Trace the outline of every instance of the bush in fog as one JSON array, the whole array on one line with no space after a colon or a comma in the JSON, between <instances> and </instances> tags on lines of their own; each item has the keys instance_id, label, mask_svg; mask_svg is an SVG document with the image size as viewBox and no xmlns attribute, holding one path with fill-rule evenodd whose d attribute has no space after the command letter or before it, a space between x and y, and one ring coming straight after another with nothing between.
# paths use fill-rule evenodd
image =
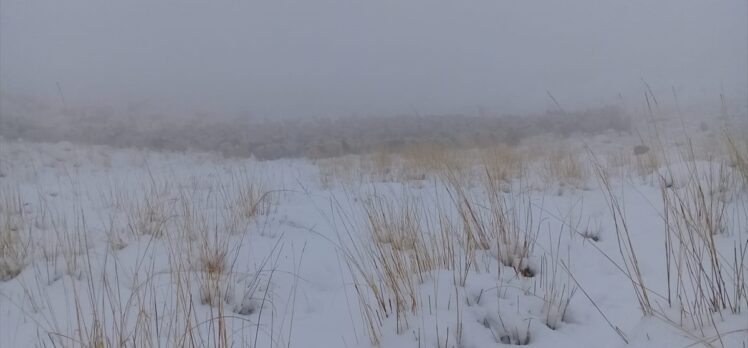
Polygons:
<instances>
[{"instance_id":1,"label":"bush in fog","mask_svg":"<svg viewBox=\"0 0 748 348\"><path fill-rule=\"evenodd\" d=\"M254 156L260 159L273 159L291 157L323 158L385 150L396 150L416 144L437 144L454 146L460 148L485 147L500 144L515 144L525 137L548 133L568 136L574 133L597 133L609 130L630 132L630 118L621 108L612 106L575 112L549 112L537 115L470 116L466 115L412 115L333 118L305 118L278 120L261 120L250 118L231 119L220 115L204 114L176 116L149 112L144 108L126 108L120 111L109 108L66 108L59 110L42 103L27 99L10 99L5 102L0 119L0 136L47 142L68 141L82 143L179 151L192 150L220 152L227 156L242 157Z\"/></svg>"}]
</instances>

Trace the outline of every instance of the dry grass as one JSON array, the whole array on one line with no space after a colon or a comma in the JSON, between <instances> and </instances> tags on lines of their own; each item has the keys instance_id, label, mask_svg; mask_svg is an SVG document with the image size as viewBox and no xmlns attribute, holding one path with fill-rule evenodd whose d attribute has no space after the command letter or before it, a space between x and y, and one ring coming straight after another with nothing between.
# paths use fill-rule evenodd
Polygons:
<instances>
[{"instance_id":1,"label":"dry grass","mask_svg":"<svg viewBox=\"0 0 748 348\"><path fill-rule=\"evenodd\" d=\"M174 202L171 185L166 181L158 183L153 180L136 200L131 200L126 209L130 210L125 213L128 221L127 224L130 235L136 238L142 236L152 236L160 239L166 232L169 219L173 216Z\"/></svg>"},{"instance_id":2,"label":"dry grass","mask_svg":"<svg viewBox=\"0 0 748 348\"><path fill-rule=\"evenodd\" d=\"M631 234L622 201L615 191L611 178L601 163L595 161L594 165L594 169L605 197L607 205L613 220L613 224L617 239L618 247L623 263L623 267L619 267L630 281L637 298L642 315L651 315L653 311L650 299L650 293L644 281L639 264L637 253L632 241Z\"/></svg>"},{"instance_id":3,"label":"dry grass","mask_svg":"<svg viewBox=\"0 0 748 348\"><path fill-rule=\"evenodd\" d=\"M744 188L748 188L748 141L745 139L741 139L726 132L724 133L725 145L729 160L730 166L734 168L741 176Z\"/></svg>"},{"instance_id":4,"label":"dry grass","mask_svg":"<svg viewBox=\"0 0 748 348\"><path fill-rule=\"evenodd\" d=\"M363 156L342 156L344 157L329 158L316 160L315 163L319 170L319 178L321 187L327 189L337 185L345 187L349 187L355 184L360 184L363 179Z\"/></svg>"},{"instance_id":5,"label":"dry grass","mask_svg":"<svg viewBox=\"0 0 748 348\"><path fill-rule=\"evenodd\" d=\"M646 176L655 173L659 170L662 165L660 157L656 151L650 151L644 154L636 156L636 164L637 172L638 176Z\"/></svg>"},{"instance_id":6,"label":"dry grass","mask_svg":"<svg viewBox=\"0 0 748 348\"><path fill-rule=\"evenodd\" d=\"M247 191L222 191L231 196L198 190L199 183L193 181L191 186L154 185L145 189L142 196L120 192L114 186L105 197L116 198L110 207L125 217L114 216L103 235L111 236L117 230L130 230L125 242L136 245L136 258L120 258L120 248L112 248L111 242L102 246L86 221L86 210L37 213L35 218L45 215L43 228L54 234L55 245L43 245L40 252L46 262L34 267L34 273L19 280L33 311L27 314L38 326L38 345L44 346L117 347L159 347L163 346L202 347L260 346L273 342L279 344L279 333L265 326L266 318L274 312L270 283L276 266L279 244L271 250L254 271L244 270L236 264L247 230L246 226L261 213L247 215L245 209L234 209ZM64 287L67 301L54 300L46 291L53 283ZM3 205L3 213L15 214L21 200L17 195L5 196L9 205ZM207 187L235 187L223 182L212 182ZM254 207L266 196L266 192L257 192ZM147 228L143 221L154 223L157 228ZM159 197L147 197L147 193L159 192ZM246 183L260 188L260 183Z\"/></svg>"},{"instance_id":7,"label":"dry grass","mask_svg":"<svg viewBox=\"0 0 748 348\"><path fill-rule=\"evenodd\" d=\"M738 203L738 211L728 212L727 205L739 196L741 187L735 180L734 172L740 170L731 171L725 164L724 159L735 161L734 155L727 154L719 159L697 160L691 144L676 161L672 158L665 158L663 166L650 166L659 182L662 201L662 218L665 229L662 234L665 245L664 267L666 271L667 291L664 295L650 289L641 273L637 251L634 246L621 198L615 193L613 181L603 166L596 162L595 170L612 216L623 265L618 267L628 278L637 297L643 315L658 318L697 342L722 342L718 331L715 339L710 338L722 316L726 313L738 315L747 309L745 270L748 259L748 244L741 244L742 238L737 238L730 255L723 254L724 248L718 246L720 237L730 233L742 233L738 224L739 219L748 217L748 211L743 203ZM685 177L674 177L675 172L685 172ZM667 156L666 151L659 151L661 156Z\"/></svg>"},{"instance_id":8,"label":"dry grass","mask_svg":"<svg viewBox=\"0 0 748 348\"><path fill-rule=\"evenodd\" d=\"M582 158L584 152L564 146L560 146L548 154L543 164L543 176L547 182L557 182L561 185L568 185L575 188L582 188L586 181L589 175L586 165Z\"/></svg>"},{"instance_id":9,"label":"dry grass","mask_svg":"<svg viewBox=\"0 0 748 348\"><path fill-rule=\"evenodd\" d=\"M452 267L458 262L455 248L456 244L447 227L435 236L424 230L424 226L421 222L422 206L407 195L403 198L374 195L365 202L363 208L366 221L364 239L359 239L358 234L349 231L345 238L348 242L346 261L355 278L363 280L356 288L362 312L367 323L367 329L373 344L378 344L381 333L382 318L395 316L397 334L408 328L409 317L419 309L421 300L418 285L428 273L437 267ZM369 303L369 291L373 296L375 305Z\"/></svg>"},{"instance_id":10,"label":"dry grass","mask_svg":"<svg viewBox=\"0 0 748 348\"><path fill-rule=\"evenodd\" d=\"M605 171L616 177L630 177L633 171L632 169L636 167L636 159L629 149L617 149L619 150L607 153L605 157Z\"/></svg>"},{"instance_id":11,"label":"dry grass","mask_svg":"<svg viewBox=\"0 0 748 348\"><path fill-rule=\"evenodd\" d=\"M30 255L31 239L31 231L32 227L30 219L25 211L23 201L20 194L16 191L0 190L0 280L4 281L14 278L23 270L27 263Z\"/></svg>"},{"instance_id":12,"label":"dry grass","mask_svg":"<svg viewBox=\"0 0 748 348\"><path fill-rule=\"evenodd\" d=\"M748 307L744 270L747 260L748 244L735 243L732 255L723 255L718 244L718 238L734 228L732 220L739 217L729 215L723 189L736 186L729 184L725 165L710 163L707 168L698 168L692 162L688 169L691 173L689 184L681 189L662 189L662 199L664 207L664 218L667 235L666 239L668 279L668 305L677 303L682 316L677 322L682 325L686 322L690 327L699 329L704 336L703 328L714 324L712 315L727 311L733 314L739 314Z\"/></svg>"},{"instance_id":13,"label":"dry grass","mask_svg":"<svg viewBox=\"0 0 748 348\"><path fill-rule=\"evenodd\" d=\"M413 180L423 180L428 176L441 174L448 168L455 170L469 167L470 163L463 160L467 151L458 149L444 144L428 142L408 145L399 150L399 156L402 161L399 177L406 181Z\"/></svg>"},{"instance_id":14,"label":"dry grass","mask_svg":"<svg viewBox=\"0 0 748 348\"><path fill-rule=\"evenodd\" d=\"M493 263L514 270L516 277L531 277L536 274L527 261L532 251L537 230L532 227L533 215L528 212L529 198L505 198L498 188L496 180L488 176L484 179L486 195L478 195L468 191L463 177L458 173L447 170L441 185L445 196L429 199L427 204L408 192L384 194L376 192L361 203L362 217L366 222L363 226L355 215L339 207L338 217L345 231L339 235L346 258L346 262L356 282L355 288L366 330L372 344L379 345L387 318L393 318L395 332L401 334L415 326L425 330L436 329L438 346L459 345L461 335L462 311L457 307L454 321L449 326L421 327L418 318L431 315L431 308L439 303L439 290L425 291L422 285L447 273L456 296L462 296L472 273L490 272L491 267L485 257L493 259ZM529 343L529 332L516 329L514 341L510 328L496 328L503 333L496 335L497 342L507 339L518 344ZM548 295L553 298L566 297L566 293ZM553 304L548 310L556 310L558 306ZM442 336L450 331L451 338Z\"/></svg>"},{"instance_id":15,"label":"dry grass","mask_svg":"<svg viewBox=\"0 0 748 348\"><path fill-rule=\"evenodd\" d=\"M277 205L279 192L269 190L259 174L251 174L245 169L237 173L232 172L230 183L227 187L222 187L225 196L229 196L232 192L237 197L234 205L239 211L235 213L247 220L253 219L259 216L266 216L274 212L274 209Z\"/></svg>"},{"instance_id":16,"label":"dry grass","mask_svg":"<svg viewBox=\"0 0 748 348\"><path fill-rule=\"evenodd\" d=\"M474 278L498 270L496 298L503 287L517 286L507 281L507 277L535 286L524 291L542 301L539 320L553 331L562 326L578 286L568 268L571 262L561 256L561 235L539 258L536 244L541 226L527 182L535 175L542 181L582 187L593 173L599 181L609 209L622 262L619 268L629 280L644 315L659 318L696 338L709 336L708 330L723 313L742 314L748 307L745 266L748 261L748 244L733 244L732 254L721 253L720 238L733 231L735 211L728 211L728 202L738 195L736 182L746 179L744 165L747 153L736 139L727 138L729 166L715 158L707 168L696 162L692 153L682 155L688 174L683 186L673 187L673 161L660 149L636 156L628 148L602 164L594 159L591 165L565 145L539 154L525 148L504 146L465 150L423 144L357 158L318 160L323 187L341 184L346 190L366 181L388 182L374 188L397 186L400 190L379 190L357 199L352 214L338 202L336 217L343 227L338 236L351 275L368 337L375 346L390 332L414 335L419 344L425 344L428 331L436 331L436 347L461 346L465 312L461 306L481 305L484 288L477 297L470 290ZM279 250L272 249L254 272L244 272L237 263L250 225L275 211L279 195L256 176L240 171L230 173L227 181L174 184L173 180L152 180L141 192L127 193L114 186L104 196L114 212L105 231L111 240L104 256L97 254L81 208L71 217L51 215L47 223L58 238L46 259L55 264L61 255L68 277L52 276L72 290L74 321L66 324L49 317L41 325L40 345L100 347L213 346L257 346L259 336L263 342L277 342L277 332L262 325L263 311L274 311L271 285ZM616 179L626 171L661 180L668 292L661 294L651 290L643 276L623 200L618 194ZM29 261L29 241L34 222L25 213L20 193L1 191L0 200L0 275L17 276ZM531 343L530 323L503 318L488 315L483 324L499 343L522 345ZM595 220L569 222L584 238L599 241L602 226ZM435 198L410 191L412 181L434 179ZM120 260L117 251L135 243L144 250L136 260ZM432 320L436 306L448 309L450 319ZM41 292L42 286L26 285L27 293ZM31 306L43 311L44 303ZM439 280L451 283L439 288Z\"/></svg>"},{"instance_id":17,"label":"dry grass","mask_svg":"<svg viewBox=\"0 0 748 348\"><path fill-rule=\"evenodd\" d=\"M521 178L526 175L527 167L527 162L531 160L529 154L525 152L520 152L519 150L508 145L500 145L479 150L479 161L486 170L492 179L504 182L508 182L514 179Z\"/></svg>"},{"instance_id":18,"label":"dry grass","mask_svg":"<svg viewBox=\"0 0 748 348\"><path fill-rule=\"evenodd\" d=\"M543 300L542 317L543 322L549 329L556 330L561 326L561 323L567 320L567 310L569 309L571 301L575 294L577 289L568 271L570 260L561 260L561 243L562 233L559 233L555 245L552 242L551 247L548 253L542 256L538 280L538 287L541 291L541 295Z\"/></svg>"},{"instance_id":19,"label":"dry grass","mask_svg":"<svg viewBox=\"0 0 748 348\"><path fill-rule=\"evenodd\" d=\"M520 275L532 277L534 272L527 263L527 258L531 253L538 231L535 227L529 193L521 189L516 193L505 196L495 180L487 170L481 188L482 195L475 195L470 192L465 185L465 180L460 177L458 173L449 172L447 176L448 192L458 212L462 228L460 232L466 237L466 249L491 250L492 254L506 266L511 267Z\"/></svg>"}]
</instances>

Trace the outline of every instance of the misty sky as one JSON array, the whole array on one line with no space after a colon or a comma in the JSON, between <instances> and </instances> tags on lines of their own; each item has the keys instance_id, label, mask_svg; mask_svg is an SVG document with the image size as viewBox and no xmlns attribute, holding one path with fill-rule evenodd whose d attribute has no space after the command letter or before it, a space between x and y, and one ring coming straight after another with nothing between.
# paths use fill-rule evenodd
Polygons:
<instances>
[{"instance_id":1,"label":"misty sky","mask_svg":"<svg viewBox=\"0 0 748 348\"><path fill-rule=\"evenodd\" d=\"M717 98L722 88L731 97L741 99L748 93L748 1L641 0L473 1L405 0L272 0L265 1L57 0L0 0L0 82L3 92L52 98L57 96L56 82L60 83L68 100L84 102L122 102L144 100L190 106L246 110L258 115L382 114L419 112L430 113L463 112L480 108L499 112L540 111L550 107L547 89L566 107L594 106L617 101L619 92L631 102L642 100L643 78L659 92L675 87L684 99Z\"/></svg>"}]
</instances>

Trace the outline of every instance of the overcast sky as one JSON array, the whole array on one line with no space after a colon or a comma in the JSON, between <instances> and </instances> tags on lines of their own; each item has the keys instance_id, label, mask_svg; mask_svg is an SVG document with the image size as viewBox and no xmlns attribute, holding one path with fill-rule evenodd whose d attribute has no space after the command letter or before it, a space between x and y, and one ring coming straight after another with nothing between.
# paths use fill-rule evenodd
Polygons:
<instances>
[{"instance_id":1,"label":"overcast sky","mask_svg":"<svg viewBox=\"0 0 748 348\"><path fill-rule=\"evenodd\" d=\"M616 101L619 93L631 100L641 100L644 79L658 91L670 91L671 85L689 100L716 98L722 89L737 99L748 92L748 1L643 0L473 1L405 0L203 0L95 0L0 0L0 82L3 92L56 98L58 81L70 101L92 102L147 100L181 105L246 110L259 115L379 114L420 111L438 113L482 109L503 112L544 110L550 107L547 89L566 107L593 106Z\"/></svg>"}]
</instances>

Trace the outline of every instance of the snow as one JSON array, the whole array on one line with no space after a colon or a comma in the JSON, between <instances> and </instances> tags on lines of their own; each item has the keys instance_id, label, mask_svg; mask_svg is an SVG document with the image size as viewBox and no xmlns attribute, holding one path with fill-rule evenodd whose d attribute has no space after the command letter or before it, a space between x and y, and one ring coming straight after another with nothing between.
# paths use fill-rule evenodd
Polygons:
<instances>
[{"instance_id":1,"label":"snow","mask_svg":"<svg viewBox=\"0 0 748 348\"><path fill-rule=\"evenodd\" d=\"M256 161L252 159L229 159L206 153L168 153L92 146L1 141L0 150L0 192L0 220L19 226L21 257L0 246L4 269L21 269L0 282L0 347L92 345L99 329L107 346L121 344L131 346L220 345L224 336L229 346L367 347L373 344L355 284L375 306L359 272L351 264L352 250L370 248L364 205L374 194L390 199L399 214L407 209L404 197L414 197L420 223L430 223L426 233L436 233L436 216L441 213L459 226L458 212L450 203L449 190L437 174L410 181L349 180L347 184L323 180L319 164L308 160ZM520 224L536 233L531 253L521 266L502 261L507 244L476 251L472 268L465 275L458 270L436 269L412 280L418 308L404 316L374 314L380 347L484 347L526 343L534 347L684 347L694 345L741 347L748 344L748 307L742 298L742 313L732 314L728 309L712 315L713 325L697 328L643 315L631 284L625 273L608 197L591 173L582 185L550 184L539 178L503 183L503 197L518 197L510 202ZM643 279L653 294L668 294L661 183L654 173L613 177L611 191L620 199ZM738 187L723 189L726 214L724 232L714 236L727 264L748 236L748 196ZM269 205L250 218L238 213L240 193L253 189L270 191ZM706 170L714 164L696 161L672 166L674 184L669 190L682 190L691 167ZM654 307L678 323L680 312L663 298L653 295ZM212 276L205 268L206 260L219 254L224 271ZM465 185L467 195L477 202L488 202L480 185ZM567 306L544 299L554 291L571 297ZM536 274L528 278L514 271L527 265ZM371 271L375 266L367 254L358 260ZM738 257L738 268L745 268L747 259ZM219 327L218 316L225 316L225 327Z\"/></svg>"}]
</instances>

